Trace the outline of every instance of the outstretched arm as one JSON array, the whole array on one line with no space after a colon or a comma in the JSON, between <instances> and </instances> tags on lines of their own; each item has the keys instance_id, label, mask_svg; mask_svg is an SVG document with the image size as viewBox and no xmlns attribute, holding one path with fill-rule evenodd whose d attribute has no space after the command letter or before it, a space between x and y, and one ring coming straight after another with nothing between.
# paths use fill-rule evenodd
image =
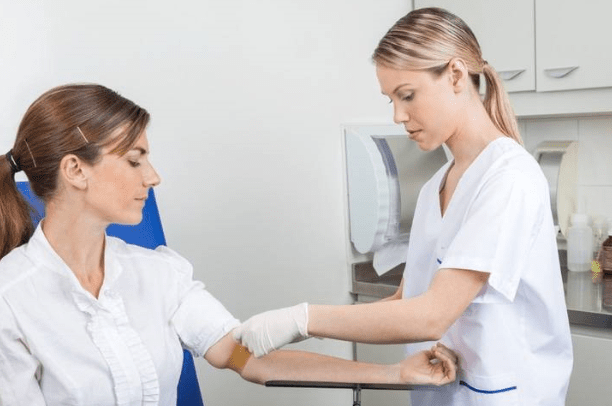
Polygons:
<instances>
[{"instance_id":1,"label":"outstretched arm","mask_svg":"<svg viewBox=\"0 0 612 406\"><path fill-rule=\"evenodd\" d=\"M336 306L330 305L308 305L304 303L292 307L265 312L254 316L234 330L234 338L247 348L257 357L267 354L289 343L299 341L312 336L375 344L395 344L439 340L447 330L461 315L478 294L487 282L490 273L469 270L453 269L441 269L436 273L428 291L417 297L406 299L401 298L399 291L388 300L365 304Z\"/></svg>"},{"instance_id":2,"label":"outstretched arm","mask_svg":"<svg viewBox=\"0 0 612 406\"><path fill-rule=\"evenodd\" d=\"M442 269L436 273L428 290L420 296L408 299L382 301L356 306L349 305L343 306L309 305L307 333L311 336L325 337L358 342L382 344L392 344L439 340L471 303L487 282L489 274L470 270L450 269Z\"/></svg>"},{"instance_id":3,"label":"outstretched arm","mask_svg":"<svg viewBox=\"0 0 612 406\"><path fill-rule=\"evenodd\" d=\"M253 357L246 353L246 349L238 344L229 333L206 352L205 358L213 367L233 369L246 380L261 384L271 380L282 380L340 382L443 385L456 380L457 357L453 352L440 344L429 351L419 353L397 364L386 365L363 363L301 351L278 351L259 358Z\"/></svg>"}]
</instances>

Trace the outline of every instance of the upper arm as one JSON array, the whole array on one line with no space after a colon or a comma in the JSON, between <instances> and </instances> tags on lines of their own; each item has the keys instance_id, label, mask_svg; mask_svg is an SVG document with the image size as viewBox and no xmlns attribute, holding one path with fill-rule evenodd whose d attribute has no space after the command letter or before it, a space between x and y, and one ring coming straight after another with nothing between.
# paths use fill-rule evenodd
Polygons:
<instances>
[{"instance_id":1,"label":"upper arm","mask_svg":"<svg viewBox=\"0 0 612 406\"><path fill-rule=\"evenodd\" d=\"M486 284L490 273L463 269L441 269L435 274L428 291L423 295L430 298L431 303L439 310L434 312L437 323L436 328L439 336L442 336L448 329L462 314Z\"/></svg>"},{"instance_id":2,"label":"upper arm","mask_svg":"<svg viewBox=\"0 0 612 406\"><path fill-rule=\"evenodd\" d=\"M231 331L209 348L204 357L211 365L217 368L222 369L228 368L240 374L247 363L251 356L247 349L234 340Z\"/></svg>"},{"instance_id":3,"label":"upper arm","mask_svg":"<svg viewBox=\"0 0 612 406\"><path fill-rule=\"evenodd\" d=\"M0 405L44 405L44 400L37 377L41 366L37 359L30 352L21 333L7 307L0 303L0 337Z\"/></svg>"}]
</instances>

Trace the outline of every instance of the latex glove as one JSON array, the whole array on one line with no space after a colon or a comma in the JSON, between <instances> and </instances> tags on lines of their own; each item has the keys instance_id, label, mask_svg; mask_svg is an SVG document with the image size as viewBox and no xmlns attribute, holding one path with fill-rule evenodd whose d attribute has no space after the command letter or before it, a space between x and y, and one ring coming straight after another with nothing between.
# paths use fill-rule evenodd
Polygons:
<instances>
[{"instance_id":1,"label":"latex glove","mask_svg":"<svg viewBox=\"0 0 612 406\"><path fill-rule=\"evenodd\" d=\"M407 358L400 363L401 371L401 381L408 384L431 385L441 386L453 382L456 378L459 367L459 359L456 353L440 343L438 343L428 351L422 351Z\"/></svg>"},{"instance_id":2,"label":"latex glove","mask_svg":"<svg viewBox=\"0 0 612 406\"><path fill-rule=\"evenodd\" d=\"M280 348L287 344L301 341L309 337L307 332L308 320L308 303L302 303L292 307L274 310L261 313L252 317L234 330L233 337L249 350L256 357L260 357Z\"/></svg>"}]
</instances>

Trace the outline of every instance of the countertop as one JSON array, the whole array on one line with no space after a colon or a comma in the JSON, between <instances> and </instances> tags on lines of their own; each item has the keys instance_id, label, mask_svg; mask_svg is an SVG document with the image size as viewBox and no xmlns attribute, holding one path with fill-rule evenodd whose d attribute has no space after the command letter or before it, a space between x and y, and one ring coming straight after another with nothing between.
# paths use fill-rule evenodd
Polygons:
<instances>
[{"instance_id":1,"label":"countertop","mask_svg":"<svg viewBox=\"0 0 612 406\"><path fill-rule=\"evenodd\" d=\"M569 320L571 324L602 328L612 328L612 308L603 307L603 283L593 283L591 272L572 272L567 270L566 261L567 256L565 250L559 250L560 263ZM352 264L352 286L351 293L357 296L357 300L361 301L360 297L381 298L388 297L397 291L403 275L404 263L380 276L374 270L371 261Z\"/></svg>"}]
</instances>

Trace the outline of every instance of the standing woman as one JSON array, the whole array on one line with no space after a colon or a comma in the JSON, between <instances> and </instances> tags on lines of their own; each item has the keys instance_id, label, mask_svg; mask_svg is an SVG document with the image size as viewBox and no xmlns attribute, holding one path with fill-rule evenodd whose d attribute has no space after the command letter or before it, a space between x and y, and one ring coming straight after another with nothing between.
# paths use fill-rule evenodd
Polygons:
<instances>
[{"instance_id":1,"label":"standing woman","mask_svg":"<svg viewBox=\"0 0 612 406\"><path fill-rule=\"evenodd\" d=\"M47 91L31 105L21 122L14 146L0 161L0 405L13 406L113 405L128 406L175 406L183 358L183 347L218 368L231 368L247 380L260 383L273 379L443 384L455 379L455 355L440 344L394 365L370 365L302 352L279 352L260 359L252 358L229 334L239 323L199 282L192 279L192 268L188 261L166 246L150 251L104 235L109 223L136 224L141 221L144 202L150 189L159 184L160 179L148 158L149 147L145 130L150 118L147 111L111 90L99 85L66 85ZM34 232L26 203L16 189L14 174L25 170L33 190L45 203L45 217Z\"/></svg>"},{"instance_id":2,"label":"standing woman","mask_svg":"<svg viewBox=\"0 0 612 406\"><path fill-rule=\"evenodd\" d=\"M408 343L409 354L429 346L431 340L441 340L459 354L461 370L458 381L436 392L412 392L412 405L563 405L572 368L572 348L547 182L536 162L523 146L507 96L495 71L484 59L474 34L460 18L440 8L416 9L399 20L381 40L373 55L381 90L394 106L394 122L403 124L412 140L423 150L431 151L445 144L455 158L443 166L421 189L415 211L403 282L394 296L376 303L353 306L308 306L308 312L288 316L293 308L272 311L255 316L234 332L235 336L258 356L290 342L313 336L369 343ZM486 94L482 102L479 91L481 73L486 81Z\"/></svg>"}]
</instances>

